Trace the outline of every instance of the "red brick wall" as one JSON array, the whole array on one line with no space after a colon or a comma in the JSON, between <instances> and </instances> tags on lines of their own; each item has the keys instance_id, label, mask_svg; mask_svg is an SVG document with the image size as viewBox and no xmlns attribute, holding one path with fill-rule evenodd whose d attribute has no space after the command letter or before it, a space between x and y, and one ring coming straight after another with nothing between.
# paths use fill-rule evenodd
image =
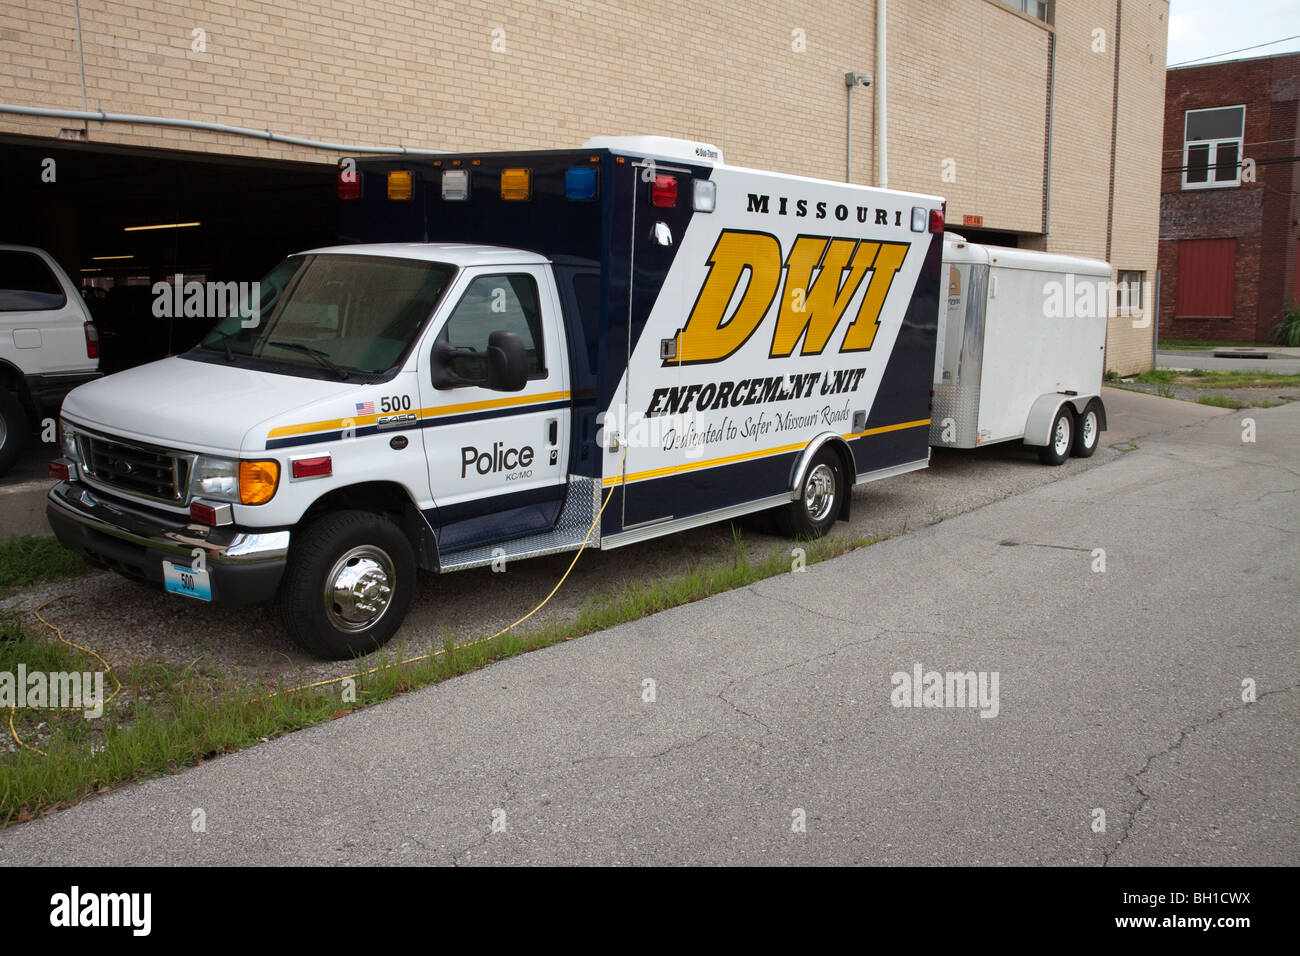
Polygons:
<instances>
[{"instance_id":1,"label":"red brick wall","mask_svg":"<svg viewBox=\"0 0 1300 956\"><path fill-rule=\"evenodd\" d=\"M1300 154L1297 128L1300 115L1300 53L1168 70L1166 90L1159 265L1161 272L1159 334L1165 338L1215 339L1246 342L1269 342L1284 307L1291 301L1295 278L1300 164L1291 159ZM1185 110L1236 105L1246 105L1243 157L1254 160L1256 181L1233 188L1184 191L1180 183ZM1238 238L1234 316L1226 320L1184 320L1174 316L1177 296L1177 242L1182 239Z\"/></svg>"}]
</instances>

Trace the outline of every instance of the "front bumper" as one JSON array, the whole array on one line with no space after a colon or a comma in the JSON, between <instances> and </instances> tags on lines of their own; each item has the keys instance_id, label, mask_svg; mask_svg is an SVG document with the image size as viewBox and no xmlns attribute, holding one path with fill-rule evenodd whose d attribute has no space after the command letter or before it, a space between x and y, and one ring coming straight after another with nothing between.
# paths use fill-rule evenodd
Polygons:
<instances>
[{"instance_id":1,"label":"front bumper","mask_svg":"<svg viewBox=\"0 0 1300 956\"><path fill-rule=\"evenodd\" d=\"M286 565L290 531L246 531L233 526L209 527L127 505L72 482L56 483L47 496L47 518L58 540L93 564L157 586L163 587L163 560L191 566L194 548L202 549L209 573L214 603L240 607L274 598Z\"/></svg>"}]
</instances>

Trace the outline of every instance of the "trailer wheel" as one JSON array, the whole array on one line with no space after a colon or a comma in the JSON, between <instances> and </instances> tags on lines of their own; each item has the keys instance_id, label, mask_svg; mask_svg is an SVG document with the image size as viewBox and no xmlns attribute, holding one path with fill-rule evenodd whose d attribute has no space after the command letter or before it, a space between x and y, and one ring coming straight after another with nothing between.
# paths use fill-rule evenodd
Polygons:
<instances>
[{"instance_id":1,"label":"trailer wheel","mask_svg":"<svg viewBox=\"0 0 1300 956\"><path fill-rule=\"evenodd\" d=\"M1075 435L1073 441L1072 453L1075 457L1084 458L1092 456L1098 446L1100 430L1100 418L1097 408L1097 403L1094 399L1087 406L1076 422Z\"/></svg>"},{"instance_id":2,"label":"trailer wheel","mask_svg":"<svg viewBox=\"0 0 1300 956\"><path fill-rule=\"evenodd\" d=\"M1074 429L1073 424L1073 413L1070 405L1066 403L1057 411L1049 435L1049 443L1038 450L1040 461L1045 464L1057 466L1063 463L1069 456L1072 446Z\"/></svg>"},{"instance_id":3,"label":"trailer wheel","mask_svg":"<svg viewBox=\"0 0 1300 956\"><path fill-rule=\"evenodd\" d=\"M28 441L28 418L17 396L0 384L0 475L7 473L17 461Z\"/></svg>"},{"instance_id":4,"label":"trailer wheel","mask_svg":"<svg viewBox=\"0 0 1300 956\"><path fill-rule=\"evenodd\" d=\"M844 487L841 459L831 448L822 448L815 456L806 473L797 499L775 512L776 523L783 533L794 538L814 538L823 536L835 522L840 510L840 496Z\"/></svg>"},{"instance_id":5,"label":"trailer wheel","mask_svg":"<svg viewBox=\"0 0 1300 956\"><path fill-rule=\"evenodd\" d=\"M328 659L345 659L374 650L388 641L400 626L411 604L415 581L415 563L412 549L405 535L390 519L364 511L344 511L328 514L306 528L292 547L281 588L280 604L284 626L294 641L309 652Z\"/></svg>"}]
</instances>

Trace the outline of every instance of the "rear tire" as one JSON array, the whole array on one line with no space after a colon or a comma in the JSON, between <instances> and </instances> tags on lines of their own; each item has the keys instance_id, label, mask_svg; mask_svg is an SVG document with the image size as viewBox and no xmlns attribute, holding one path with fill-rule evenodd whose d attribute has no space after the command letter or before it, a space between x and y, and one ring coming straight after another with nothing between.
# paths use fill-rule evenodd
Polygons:
<instances>
[{"instance_id":1,"label":"rear tire","mask_svg":"<svg viewBox=\"0 0 1300 956\"><path fill-rule=\"evenodd\" d=\"M1048 444L1039 448L1038 452L1041 463L1058 467L1069 457L1073 441L1074 427L1074 418L1072 408L1067 401L1058 411L1051 426Z\"/></svg>"},{"instance_id":2,"label":"rear tire","mask_svg":"<svg viewBox=\"0 0 1300 956\"><path fill-rule=\"evenodd\" d=\"M29 424L28 417L16 395L0 385L0 475L4 475L13 467L27 445Z\"/></svg>"},{"instance_id":3,"label":"rear tire","mask_svg":"<svg viewBox=\"0 0 1300 956\"><path fill-rule=\"evenodd\" d=\"M406 535L390 519L369 512L344 511L328 514L307 527L292 547L281 586L280 605L284 626L295 642L306 650L325 659L345 659L373 651L391 639L409 610L415 585L415 559Z\"/></svg>"},{"instance_id":4,"label":"rear tire","mask_svg":"<svg viewBox=\"0 0 1300 956\"><path fill-rule=\"evenodd\" d=\"M845 485L841 460L834 450L824 447L816 453L804 477L798 498L789 505L776 510L773 516L778 529L787 536L800 539L817 538L827 533L838 517Z\"/></svg>"},{"instance_id":5,"label":"rear tire","mask_svg":"<svg viewBox=\"0 0 1300 956\"><path fill-rule=\"evenodd\" d=\"M1100 416L1097 400L1092 400L1086 407L1075 423L1075 435L1073 441L1072 454L1079 458L1087 458L1093 455L1098 446L1100 430Z\"/></svg>"}]
</instances>

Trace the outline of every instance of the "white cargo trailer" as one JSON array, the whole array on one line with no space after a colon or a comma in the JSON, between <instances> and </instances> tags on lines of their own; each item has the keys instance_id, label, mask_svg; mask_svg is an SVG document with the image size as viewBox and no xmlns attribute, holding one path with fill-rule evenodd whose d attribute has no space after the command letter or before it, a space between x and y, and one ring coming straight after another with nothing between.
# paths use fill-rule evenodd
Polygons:
<instances>
[{"instance_id":1,"label":"white cargo trailer","mask_svg":"<svg viewBox=\"0 0 1300 956\"><path fill-rule=\"evenodd\" d=\"M1086 458L1095 451L1100 431L1106 429L1106 414L1101 397L1111 266L1098 260L977 244L949 232L945 238L941 278L948 292L941 298L934 375L934 395L929 444L936 447L971 448L1018 439L1037 449L1042 462L1059 466L1070 454Z\"/></svg>"}]
</instances>

